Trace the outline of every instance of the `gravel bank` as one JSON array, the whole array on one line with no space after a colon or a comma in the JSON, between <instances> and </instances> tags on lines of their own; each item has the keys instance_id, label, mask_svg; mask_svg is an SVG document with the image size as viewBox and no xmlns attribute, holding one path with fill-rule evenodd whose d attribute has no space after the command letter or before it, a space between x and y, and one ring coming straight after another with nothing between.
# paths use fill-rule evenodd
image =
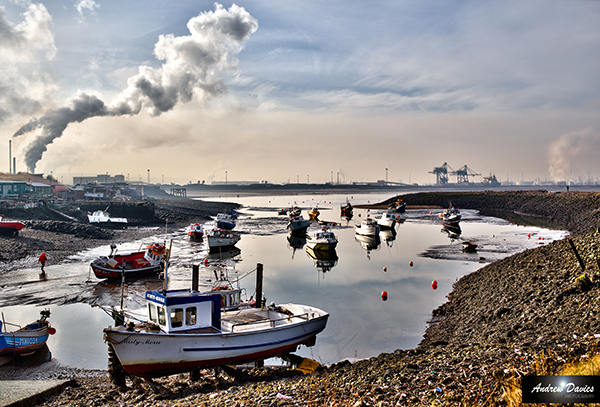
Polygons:
<instances>
[{"instance_id":1,"label":"gravel bank","mask_svg":"<svg viewBox=\"0 0 600 407\"><path fill-rule=\"evenodd\" d=\"M566 361L582 360L598 352L599 343L595 335L600 333L597 302L600 297L600 274L596 260L600 255L600 234L596 232L598 220L591 215L599 209L596 194L573 194L513 193L509 198L486 193L469 193L470 205L463 194L431 194L412 200L413 194L404 198L409 204L447 206L449 201L462 208L485 210L501 210L505 213L525 213L527 218L555 224L572 232L574 237L523 252L488 265L456 281L447 302L432 312L432 320L419 347L411 350L403 350L352 363L345 361L323 368L312 375L304 376L271 368L244 370L234 377L208 369L199 381L191 381L186 374L147 381L130 381L127 389L117 389L100 373L92 379L71 371L79 384L47 399L37 405L60 406L118 405L137 406L178 406L331 405L354 406L438 405L503 405L503 385L509 378L535 372L543 365L550 369ZM26 370L22 374L37 374L35 369Z\"/></svg>"}]
</instances>

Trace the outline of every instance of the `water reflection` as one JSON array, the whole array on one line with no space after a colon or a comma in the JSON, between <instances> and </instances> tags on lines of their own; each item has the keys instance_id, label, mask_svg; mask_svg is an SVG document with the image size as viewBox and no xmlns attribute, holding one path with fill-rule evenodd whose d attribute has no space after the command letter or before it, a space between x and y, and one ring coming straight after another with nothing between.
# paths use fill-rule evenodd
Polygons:
<instances>
[{"instance_id":1,"label":"water reflection","mask_svg":"<svg viewBox=\"0 0 600 407\"><path fill-rule=\"evenodd\" d=\"M315 250L307 246L306 251L307 255L313 260L315 268L324 273L330 270L338 264L338 257L337 253L335 249L327 250Z\"/></svg>"},{"instance_id":2,"label":"water reflection","mask_svg":"<svg viewBox=\"0 0 600 407\"><path fill-rule=\"evenodd\" d=\"M446 233L451 240L454 240L459 238L462 233L462 230L459 224L448 224L444 223L441 232Z\"/></svg>"},{"instance_id":3,"label":"water reflection","mask_svg":"<svg viewBox=\"0 0 600 407\"><path fill-rule=\"evenodd\" d=\"M389 229L381 230L379 235L382 241L385 242L388 247L392 247L396 238L397 233L394 227L393 229Z\"/></svg>"},{"instance_id":4,"label":"water reflection","mask_svg":"<svg viewBox=\"0 0 600 407\"><path fill-rule=\"evenodd\" d=\"M354 237L357 242L359 242L360 246L367 252L367 258L370 259L371 251L380 249L381 240L379 234L373 235L367 235L355 234Z\"/></svg>"}]
</instances>

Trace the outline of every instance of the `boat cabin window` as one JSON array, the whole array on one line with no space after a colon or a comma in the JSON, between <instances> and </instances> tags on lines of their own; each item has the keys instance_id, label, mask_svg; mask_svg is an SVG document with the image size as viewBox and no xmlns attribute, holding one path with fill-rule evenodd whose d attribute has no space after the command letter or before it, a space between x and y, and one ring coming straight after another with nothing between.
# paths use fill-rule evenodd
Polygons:
<instances>
[{"instance_id":1,"label":"boat cabin window","mask_svg":"<svg viewBox=\"0 0 600 407\"><path fill-rule=\"evenodd\" d=\"M165 310L163 307L157 307L158 315L158 321L159 325L165 326L166 325L166 321Z\"/></svg>"},{"instance_id":2,"label":"boat cabin window","mask_svg":"<svg viewBox=\"0 0 600 407\"><path fill-rule=\"evenodd\" d=\"M157 323L157 313L156 306L153 304L149 303L148 306L148 315L151 322Z\"/></svg>"},{"instance_id":3,"label":"boat cabin window","mask_svg":"<svg viewBox=\"0 0 600 407\"><path fill-rule=\"evenodd\" d=\"M186 309L186 316L185 323L187 326L191 326L196 325L197 318L196 316L197 314L196 307L189 307L187 308Z\"/></svg>"},{"instance_id":4,"label":"boat cabin window","mask_svg":"<svg viewBox=\"0 0 600 407\"><path fill-rule=\"evenodd\" d=\"M175 308L170 310L171 327L174 328L182 327L183 323L183 309L181 308Z\"/></svg>"}]
</instances>

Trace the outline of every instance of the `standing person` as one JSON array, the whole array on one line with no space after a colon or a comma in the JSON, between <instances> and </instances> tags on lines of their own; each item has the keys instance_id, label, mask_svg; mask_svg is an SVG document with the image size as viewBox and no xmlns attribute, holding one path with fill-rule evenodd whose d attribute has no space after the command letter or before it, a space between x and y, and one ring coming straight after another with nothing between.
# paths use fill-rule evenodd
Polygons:
<instances>
[{"instance_id":1,"label":"standing person","mask_svg":"<svg viewBox=\"0 0 600 407\"><path fill-rule=\"evenodd\" d=\"M42 274L45 273L44 267L47 260L47 256L45 252L43 252L39 257L39 261L41 264L41 270Z\"/></svg>"}]
</instances>

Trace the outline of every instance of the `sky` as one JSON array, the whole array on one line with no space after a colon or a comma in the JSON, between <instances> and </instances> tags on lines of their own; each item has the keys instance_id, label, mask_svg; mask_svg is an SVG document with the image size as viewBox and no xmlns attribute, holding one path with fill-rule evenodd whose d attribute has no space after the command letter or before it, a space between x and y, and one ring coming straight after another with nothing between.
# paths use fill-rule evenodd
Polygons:
<instances>
[{"instance_id":1,"label":"sky","mask_svg":"<svg viewBox=\"0 0 600 407\"><path fill-rule=\"evenodd\" d=\"M196 0L52 0L46 1L0 0L0 146L6 153L0 171L9 172L10 157L16 157L16 171L48 174L69 185L73 177L122 174L130 181L183 184L200 182L249 181L279 183L370 182L378 180L424 184L436 182L432 170L446 163L454 171L465 165L482 176L494 174L500 180L598 181L600 169L600 0L459 1L267 0L216 3Z\"/></svg>"}]
</instances>

